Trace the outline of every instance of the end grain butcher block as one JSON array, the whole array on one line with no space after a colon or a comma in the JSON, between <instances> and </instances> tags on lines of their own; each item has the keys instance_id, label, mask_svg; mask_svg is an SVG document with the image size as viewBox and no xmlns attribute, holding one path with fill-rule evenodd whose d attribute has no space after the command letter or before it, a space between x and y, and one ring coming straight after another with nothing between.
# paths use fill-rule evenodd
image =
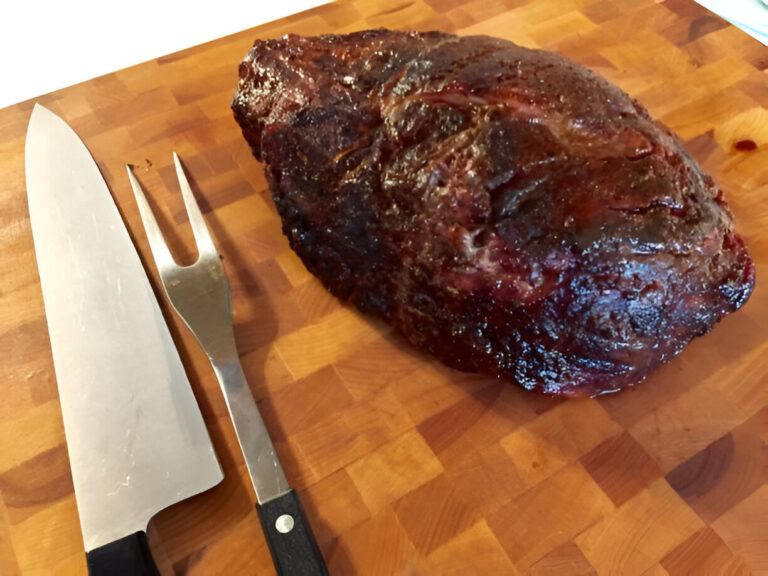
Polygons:
<instances>
[{"instance_id":1,"label":"end grain butcher block","mask_svg":"<svg viewBox=\"0 0 768 576\"><path fill-rule=\"evenodd\" d=\"M331 574L744 574L768 572L768 296L761 286L768 252L763 230L768 224L768 49L689 0L398 0L394 2L342 1L46 95L37 100L70 122L96 158L146 264L152 261L123 164L132 163L149 192L172 247L181 259L192 260L194 246L170 160L174 149L184 160L231 281L239 355L291 483L299 491ZM598 399L554 400L487 377L456 372L408 346L386 326L339 303L307 272L284 238L259 161L254 160L229 109L239 64L256 38L348 32L375 27L490 35L561 54L596 71L622 88L680 136L686 149L723 190L755 263L758 282L749 302L634 389ZM28 218L24 177L24 137L33 101L0 110L0 340L2 344L0 419L0 574L85 574L84 556ZM269 574L274 570L253 506L253 493L214 374L192 336L161 300L227 478L218 487L158 514L149 527L150 546L163 574ZM160 287L154 267L148 266L153 284Z\"/></svg>"}]
</instances>

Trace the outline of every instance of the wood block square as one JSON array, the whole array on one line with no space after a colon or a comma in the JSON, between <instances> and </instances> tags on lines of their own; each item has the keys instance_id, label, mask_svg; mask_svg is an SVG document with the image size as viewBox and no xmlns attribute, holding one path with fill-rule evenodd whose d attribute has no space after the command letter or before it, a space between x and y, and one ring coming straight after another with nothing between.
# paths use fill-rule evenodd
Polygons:
<instances>
[{"instance_id":1,"label":"wood block square","mask_svg":"<svg viewBox=\"0 0 768 576\"><path fill-rule=\"evenodd\" d=\"M61 444L55 447L39 453L18 465L0 473L0 492L10 520L14 523L20 522L36 512L41 504L72 496L74 491L66 444Z\"/></svg>"},{"instance_id":2,"label":"wood block square","mask_svg":"<svg viewBox=\"0 0 768 576\"><path fill-rule=\"evenodd\" d=\"M211 165L211 175L204 179L199 178L195 179L192 171L186 171L202 212L206 216L209 228L220 230L219 210L224 210L229 207L247 199L257 198L260 202L264 201L257 195L253 194L253 189L249 182L245 181L238 170L232 170L217 172ZM245 211L226 214L226 221L229 226L230 217L234 226L238 228L253 228L263 221L265 212L264 207L257 205L255 212ZM217 239L226 234L222 232L216 233ZM223 157L232 160L228 154L224 154ZM177 190L178 185L170 190ZM210 165L206 157L206 165Z\"/></svg>"},{"instance_id":3,"label":"wood block square","mask_svg":"<svg viewBox=\"0 0 768 576\"><path fill-rule=\"evenodd\" d=\"M442 13L461 6L465 3L463 0L424 0L425 3L438 13Z\"/></svg>"},{"instance_id":4,"label":"wood block square","mask_svg":"<svg viewBox=\"0 0 768 576\"><path fill-rule=\"evenodd\" d=\"M80 556L79 566L85 566L82 534L77 513L75 498L71 496L52 503L39 512L10 527L11 542L36 542L34 547L25 546L16 548L16 559L22 574L33 573L48 573L62 561L74 555Z\"/></svg>"},{"instance_id":5,"label":"wood block square","mask_svg":"<svg viewBox=\"0 0 768 576\"><path fill-rule=\"evenodd\" d=\"M435 13L429 5L424 2L417 0L410 0L406 2L395 2L386 5L386 8L380 5L374 3L370 5L376 12L365 19L365 24L371 28L385 27L386 28L396 28L401 21L405 18L415 24L419 22L429 22L434 18ZM399 6L394 6L391 4L399 4Z\"/></svg>"},{"instance_id":6,"label":"wood block square","mask_svg":"<svg viewBox=\"0 0 768 576\"><path fill-rule=\"evenodd\" d=\"M20 570L15 555L14 546L10 534L10 525L3 500L1 490L0 492L0 574L6 574L13 575L20 574Z\"/></svg>"},{"instance_id":7,"label":"wood block square","mask_svg":"<svg viewBox=\"0 0 768 576\"><path fill-rule=\"evenodd\" d=\"M644 73L656 79L672 79L682 74L690 73L695 69L695 65L688 55L666 39L654 32L643 27L639 27L636 33L636 37L630 42L625 42L600 50L600 54L605 57L618 69L630 69L636 73Z\"/></svg>"},{"instance_id":8,"label":"wood block square","mask_svg":"<svg viewBox=\"0 0 768 576\"><path fill-rule=\"evenodd\" d=\"M30 454L39 454L60 446L64 435L60 404L57 399L24 411L19 415L0 421L0 438L14 438L13 442L0 442L0 473L10 470L26 461Z\"/></svg>"},{"instance_id":9,"label":"wood block square","mask_svg":"<svg viewBox=\"0 0 768 576\"><path fill-rule=\"evenodd\" d=\"M768 367L768 342L763 339L752 346L745 355L741 357L737 363L722 370L715 381L725 397L747 417L751 416L768 403L768 388L762 375ZM761 326L760 332L764 335L765 328ZM746 332L746 325L742 323L742 330ZM765 155L768 162L768 149Z\"/></svg>"},{"instance_id":10,"label":"wood block square","mask_svg":"<svg viewBox=\"0 0 768 576\"><path fill-rule=\"evenodd\" d=\"M397 454L397 439L405 443L403 459L407 460L407 450L411 448L426 448L426 450L418 450L413 454L414 466L413 472L419 479L424 468L431 469L435 466L436 459L427 458L431 453L423 440L408 443L410 436L402 437L406 432L412 429L412 424L399 403L386 389L381 392L361 402L349 405L345 410L330 415L315 425L297 433L288 440L296 448L303 468L311 471L310 483L354 462L348 470L355 480L352 471L360 468L363 454L367 458L384 458L373 462L377 464L390 465L387 450L379 454L378 450L395 441L390 449Z\"/></svg>"},{"instance_id":11,"label":"wood block square","mask_svg":"<svg viewBox=\"0 0 768 576\"><path fill-rule=\"evenodd\" d=\"M211 169L215 175L227 175L227 181L236 186L235 179L237 180L238 185L246 185L250 186L248 182L244 180L240 172L238 164L226 149L215 147L217 148L205 149L204 156Z\"/></svg>"},{"instance_id":12,"label":"wood block square","mask_svg":"<svg viewBox=\"0 0 768 576\"><path fill-rule=\"evenodd\" d=\"M43 306L39 286L35 286L34 290L20 290L19 294L24 302L24 306L14 306L16 310L27 310L12 319L4 316L8 321L18 321L17 327L0 335L0 346L7 358L14 358L17 365L13 367L5 365L0 366L0 380L7 383L3 393L3 401L0 405L0 423L14 420L21 413L31 407L40 406L52 402L58 406L58 392L51 352L48 347L49 337L47 331L47 325L43 317ZM32 311L36 318L29 320L24 317ZM23 296L34 296L34 299L23 300ZM45 350L39 347L44 342Z\"/></svg>"},{"instance_id":13,"label":"wood block square","mask_svg":"<svg viewBox=\"0 0 768 576\"><path fill-rule=\"evenodd\" d=\"M765 484L748 497L717 519L711 526L729 547L734 552L744 559L756 574L768 572L768 485Z\"/></svg>"},{"instance_id":14,"label":"wood block square","mask_svg":"<svg viewBox=\"0 0 768 576\"><path fill-rule=\"evenodd\" d=\"M701 36L687 43L683 48L688 55L694 60L703 64L713 62L726 55L739 54L735 46L724 37L723 30L719 30Z\"/></svg>"},{"instance_id":15,"label":"wood block square","mask_svg":"<svg viewBox=\"0 0 768 576\"><path fill-rule=\"evenodd\" d=\"M2 307L3 335L7 334L12 329L19 329L25 321L30 322L43 315L42 295L37 267L31 265L35 261L32 234L24 233L19 225L0 225L0 229L6 240L4 244L4 257L0 263L0 291L9 298ZM28 217L27 203L21 203L0 193L0 200L4 206L3 218L9 221L15 219L22 220ZM24 308L13 304L18 302L25 302ZM24 298L23 290L29 291L29 297ZM24 317L16 316L26 313Z\"/></svg>"},{"instance_id":16,"label":"wood block square","mask_svg":"<svg viewBox=\"0 0 768 576\"><path fill-rule=\"evenodd\" d=\"M707 522L712 522L762 485L768 477L768 447L760 438L756 423L761 423L764 431L768 431L768 423L764 420L768 410L763 410L759 415L714 442L667 474L667 481L698 515Z\"/></svg>"},{"instance_id":17,"label":"wood block square","mask_svg":"<svg viewBox=\"0 0 768 576\"><path fill-rule=\"evenodd\" d=\"M740 227L741 232L746 238L751 248L755 249L757 240L757 230L753 229L752 219L747 214L751 207L758 208L763 188L768 184L768 174L763 172L762 167L768 164L768 147L764 146L752 150L740 151L736 149L736 145L745 144L750 147L752 140L748 139L741 141L736 141L729 152L731 160L725 168L720 180L732 195L739 190L743 191L739 203L734 202L735 211L737 222L744 223Z\"/></svg>"},{"instance_id":18,"label":"wood block square","mask_svg":"<svg viewBox=\"0 0 768 576\"><path fill-rule=\"evenodd\" d=\"M297 286L294 291L293 296L297 306L302 311L309 322L315 322L328 314L336 311L342 307L341 302L336 298L324 287L322 283L315 279L311 279L304 282Z\"/></svg>"},{"instance_id":19,"label":"wood block square","mask_svg":"<svg viewBox=\"0 0 768 576\"><path fill-rule=\"evenodd\" d=\"M547 554L565 544L610 513L614 507L611 501L594 482L580 464L576 463L564 468L554 475L521 495L488 517L488 524L518 569L525 570Z\"/></svg>"},{"instance_id":20,"label":"wood block square","mask_svg":"<svg viewBox=\"0 0 768 576\"><path fill-rule=\"evenodd\" d=\"M498 36L506 38L522 46L532 48L537 48L541 47L532 39L526 33L527 23L526 18L521 18L517 11L527 7L523 6L520 8L516 8L512 10L502 11L499 13L491 16L486 20L472 25L460 27L457 31L462 35L470 35L487 33L488 27L499 31ZM536 21L537 17L533 17L531 21Z\"/></svg>"},{"instance_id":21,"label":"wood block square","mask_svg":"<svg viewBox=\"0 0 768 576\"><path fill-rule=\"evenodd\" d=\"M450 480L441 474L411 491L392 504L392 508L416 549L425 556L463 532L478 521L480 517L476 510L464 502Z\"/></svg>"},{"instance_id":22,"label":"wood block square","mask_svg":"<svg viewBox=\"0 0 768 576\"><path fill-rule=\"evenodd\" d=\"M643 573L642 576L671 576L663 566L659 563L657 563Z\"/></svg>"},{"instance_id":23,"label":"wood block square","mask_svg":"<svg viewBox=\"0 0 768 576\"><path fill-rule=\"evenodd\" d=\"M401 382L404 387L408 386L412 375L423 366L423 359L419 353L409 348L408 344L395 333L383 327L381 336L359 345L339 358L334 366L352 397L356 399L363 398L394 382Z\"/></svg>"},{"instance_id":24,"label":"wood block square","mask_svg":"<svg viewBox=\"0 0 768 576\"><path fill-rule=\"evenodd\" d=\"M733 150L737 142L752 141L755 147L765 146L768 142L768 109L761 106L756 106L733 116L726 122L714 128L714 137L723 149L727 151ZM741 78L748 76L746 71Z\"/></svg>"},{"instance_id":25,"label":"wood block square","mask_svg":"<svg viewBox=\"0 0 768 576\"><path fill-rule=\"evenodd\" d=\"M750 63L758 70L763 71L768 65L765 46L742 30L735 26L727 26L702 38L702 40L712 39L716 48L722 51L730 51L741 56L746 61Z\"/></svg>"},{"instance_id":26,"label":"wood block square","mask_svg":"<svg viewBox=\"0 0 768 576\"><path fill-rule=\"evenodd\" d=\"M758 412L742 425L736 432L740 433L741 431L753 433L759 437L766 446L768 446L768 408L764 408Z\"/></svg>"},{"instance_id":27,"label":"wood block square","mask_svg":"<svg viewBox=\"0 0 768 576\"><path fill-rule=\"evenodd\" d=\"M265 316L265 302L256 301L260 297L264 298L275 299L280 296L284 296L291 292L292 300L295 301L295 292L291 284L276 261L272 258L251 264L243 264L241 255L235 253L226 258L225 271L228 263L233 270L227 272L230 283L230 288L233 295L238 291L243 297L244 302L251 305L246 307L241 305L241 309L250 309L256 318ZM295 315L300 317L306 322L308 318L305 314ZM283 310L279 308L282 316Z\"/></svg>"},{"instance_id":28,"label":"wood block square","mask_svg":"<svg viewBox=\"0 0 768 576\"><path fill-rule=\"evenodd\" d=\"M270 390L276 389L296 381L285 366L282 360L272 346L267 345L258 349L240 356L240 360L252 391L257 401L266 396ZM219 402L224 402L222 397Z\"/></svg>"},{"instance_id":29,"label":"wood block square","mask_svg":"<svg viewBox=\"0 0 768 576\"><path fill-rule=\"evenodd\" d=\"M252 193L249 185L248 190L232 191L227 203L216 207L215 214L207 217L207 223L216 244L226 239L235 239L271 221L273 217L266 201L261 196ZM182 202L179 212L181 221L187 221L186 212ZM202 197L205 190L201 185L198 196ZM246 193L245 197L235 198L237 193ZM219 222L226 222L226 229L219 225ZM169 190L176 190L179 184ZM175 170L171 165L168 170ZM191 176L191 169L187 172ZM175 171L172 175L175 179Z\"/></svg>"},{"instance_id":30,"label":"wood block square","mask_svg":"<svg viewBox=\"0 0 768 576\"><path fill-rule=\"evenodd\" d=\"M708 10L702 6L694 2L690 2L686 0L663 0L663 5L667 8L680 16L691 17L696 17L709 14Z\"/></svg>"},{"instance_id":31,"label":"wood block square","mask_svg":"<svg viewBox=\"0 0 768 576\"><path fill-rule=\"evenodd\" d=\"M632 11L632 17L635 22L642 22L646 25L642 26L660 34L675 21L680 21L679 17L669 10L662 4L657 1L652 3L648 3L644 6L638 2Z\"/></svg>"},{"instance_id":32,"label":"wood block square","mask_svg":"<svg viewBox=\"0 0 768 576\"><path fill-rule=\"evenodd\" d=\"M293 286L310 279L311 277L295 254L290 250L287 240L282 234L279 223L274 220L271 220L246 232L241 236L237 238L238 249L241 254L245 255L250 262L257 262L272 258L276 260ZM291 262L287 265L283 259L287 259Z\"/></svg>"},{"instance_id":33,"label":"wood block square","mask_svg":"<svg viewBox=\"0 0 768 576\"><path fill-rule=\"evenodd\" d=\"M598 0L596 1L584 6L581 9L585 16L595 23L600 24L619 17L623 14L623 7L621 10L614 0Z\"/></svg>"},{"instance_id":34,"label":"wood block square","mask_svg":"<svg viewBox=\"0 0 768 576\"><path fill-rule=\"evenodd\" d=\"M702 521L669 486L664 479L660 479L615 510L593 526L576 537L575 541L598 573L622 574L627 576L640 575L662 559L665 555L704 526Z\"/></svg>"},{"instance_id":35,"label":"wood block square","mask_svg":"<svg viewBox=\"0 0 768 576\"><path fill-rule=\"evenodd\" d=\"M491 514L528 489L530 485L521 475L503 448L497 442L481 448L468 450L460 449L447 451L438 456L445 469L445 474L451 479L457 492L465 502L484 516Z\"/></svg>"},{"instance_id":36,"label":"wood block square","mask_svg":"<svg viewBox=\"0 0 768 576\"><path fill-rule=\"evenodd\" d=\"M287 367L296 378L304 377L321 368L329 365L356 345L374 339L381 330L375 324L346 308L342 308L326 316L318 323L307 325L278 339L275 346Z\"/></svg>"},{"instance_id":37,"label":"wood block square","mask_svg":"<svg viewBox=\"0 0 768 576\"><path fill-rule=\"evenodd\" d=\"M498 386L500 393L489 403L490 409L468 431L466 437L471 443L467 449L486 447L490 442L497 442L518 428L549 412L564 403L564 398L555 398L534 394L508 382L500 382L493 380L491 386Z\"/></svg>"},{"instance_id":38,"label":"wood block square","mask_svg":"<svg viewBox=\"0 0 768 576\"><path fill-rule=\"evenodd\" d=\"M295 305L291 293L278 294L271 296L259 294L249 298L242 293L249 287L237 287L232 293L240 296L238 302L242 303L233 311L233 315L236 346L240 355L244 355L254 351L271 345L282 336L291 334L304 325L305 320L301 311ZM279 316L273 310L281 309Z\"/></svg>"},{"instance_id":39,"label":"wood block square","mask_svg":"<svg viewBox=\"0 0 768 576\"><path fill-rule=\"evenodd\" d=\"M669 471L739 424L745 419L741 411L734 406L717 387L717 382L711 381L702 383L674 400L670 401L632 426L629 431L638 442L654 460L658 462L664 472Z\"/></svg>"},{"instance_id":40,"label":"wood block square","mask_svg":"<svg viewBox=\"0 0 768 576\"><path fill-rule=\"evenodd\" d=\"M312 528L319 543L329 542L338 535L367 520L371 515L355 485L345 470L341 469L308 488L302 495L302 502L308 514L312 511L314 517L311 522Z\"/></svg>"},{"instance_id":41,"label":"wood block square","mask_svg":"<svg viewBox=\"0 0 768 576\"><path fill-rule=\"evenodd\" d=\"M528 35L540 45L544 47L563 38L571 36L579 37L595 29L596 25L581 11L576 10L572 11L566 11L553 18L529 27L527 31Z\"/></svg>"},{"instance_id":42,"label":"wood block square","mask_svg":"<svg viewBox=\"0 0 768 576\"><path fill-rule=\"evenodd\" d=\"M581 463L594 480L611 499L615 505L619 506L631 498L639 491L647 487L662 475L661 470L657 464L629 434L625 432L607 440L586 454L581 459Z\"/></svg>"},{"instance_id":43,"label":"wood block square","mask_svg":"<svg viewBox=\"0 0 768 576\"><path fill-rule=\"evenodd\" d=\"M709 527L705 527L697 532L670 552L661 563L671 576L691 574L726 574L734 576L747 576L752 574L750 567L726 545L717 533Z\"/></svg>"},{"instance_id":44,"label":"wood block square","mask_svg":"<svg viewBox=\"0 0 768 576\"><path fill-rule=\"evenodd\" d=\"M523 477L531 484L536 484L543 480L611 437L619 434L622 430L610 417L597 401L584 399L565 402L557 406L516 430L501 440L501 446L505 449Z\"/></svg>"},{"instance_id":45,"label":"wood block square","mask_svg":"<svg viewBox=\"0 0 768 576\"><path fill-rule=\"evenodd\" d=\"M687 101L679 107L667 114L661 115L658 119L671 128L681 139L686 140L716 128L720 124L725 122L733 117L733 111L737 109L749 109L755 105L754 101L749 97L737 91L728 91L726 97L720 98L713 98L708 93L692 101Z\"/></svg>"},{"instance_id":46,"label":"wood block square","mask_svg":"<svg viewBox=\"0 0 768 576\"><path fill-rule=\"evenodd\" d=\"M375 514L384 507L444 472L442 466L421 436L414 430L410 430L348 466L347 471L369 509Z\"/></svg>"},{"instance_id":47,"label":"wood block square","mask_svg":"<svg viewBox=\"0 0 768 576\"><path fill-rule=\"evenodd\" d=\"M295 288L307 282L320 283L317 279L308 272L303 263L296 253L289 249L279 251L275 256L275 259L290 282ZM267 237L274 236L265 230L262 236ZM278 235L282 237L282 232ZM279 232L279 225L277 229Z\"/></svg>"},{"instance_id":48,"label":"wood block square","mask_svg":"<svg viewBox=\"0 0 768 576\"><path fill-rule=\"evenodd\" d=\"M458 28L457 33L462 33L461 28L489 19L509 11L509 9L518 7L525 4L527 0L504 0L501 2L487 2L487 0L469 0L465 2L461 8L451 10L450 14L455 16L458 23L454 28ZM469 13L469 18L464 19L464 13ZM434 2L439 2L442 0L431 0Z\"/></svg>"},{"instance_id":49,"label":"wood block square","mask_svg":"<svg viewBox=\"0 0 768 576\"><path fill-rule=\"evenodd\" d=\"M352 399L332 366L320 370L305 378L278 389L262 402L260 408L273 440L284 439L320 424L324 420L344 409L351 403Z\"/></svg>"},{"instance_id":50,"label":"wood block square","mask_svg":"<svg viewBox=\"0 0 768 576\"><path fill-rule=\"evenodd\" d=\"M722 153L722 151L714 138L714 131L710 131L702 134L684 142L684 146L686 150L690 154L701 164L706 163L709 157L718 151Z\"/></svg>"},{"instance_id":51,"label":"wood block square","mask_svg":"<svg viewBox=\"0 0 768 576\"><path fill-rule=\"evenodd\" d=\"M558 576L566 574L570 576L592 576L597 574L595 570L575 543L570 542L555 549L543 557L526 571L526 576Z\"/></svg>"},{"instance_id":52,"label":"wood block square","mask_svg":"<svg viewBox=\"0 0 768 576\"><path fill-rule=\"evenodd\" d=\"M435 454L439 455L468 434L489 412L493 410L493 405L502 392L504 385L496 382L492 383L473 391L470 395L419 423L418 430ZM486 443L494 441L498 438L485 438Z\"/></svg>"},{"instance_id":53,"label":"wood block square","mask_svg":"<svg viewBox=\"0 0 768 576\"><path fill-rule=\"evenodd\" d=\"M252 488L252 483L246 465L242 461L234 465L222 462L225 473L224 480L209 491L194 496L184 501L184 506L175 505L161 511L150 520L150 530L148 534L151 546L154 533L171 562L175 563L189 556L230 530L234 524L253 523L251 530L256 533L255 540L263 540L255 510L255 495ZM214 438L214 447L219 444ZM209 498L214 495L219 499Z\"/></svg>"},{"instance_id":54,"label":"wood block square","mask_svg":"<svg viewBox=\"0 0 768 576\"><path fill-rule=\"evenodd\" d=\"M721 58L714 62L705 64L688 74L683 74L666 82L655 85L637 94L638 100L655 116L660 116L671 113L696 97L706 97L713 90L724 91L746 77L752 72L753 68L734 55ZM681 93L686 95L684 99L680 97Z\"/></svg>"},{"instance_id":55,"label":"wood block square","mask_svg":"<svg viewBox=\"0 0 768 576\"><path fill-rule=\"evenodd\" d=\"M390 576L394 574L408 574L414 572L403 572L406 568L419 563L419 554L414 548L391 508L386 506L367 521L357 525L340 535L335 545L325 557L329 573L336 574L383 576Z\"/></svg>"},{"instance_id":56,"label":"wood block square","mask_svg":"<svg viewBox=\"0 0 768 576\"><path fill-rule=\"evenodd\" d=\"M697 16L689 16L676 19L668 25L663 27L660 32L663 36L678 46L683 47L688 43L728 26L728 22L717 16L708 14Z\"/></svg>"},{"instance_id":57,"label":"wood block square","mask_svg":"<svg viewBox=\"0 0 768 576\"><path fill-rule=\"evenodd\" d=\"M221 573L226 566L226 572L234 574L269 574L274 571L266 542L263 535L259 522L254 513L236 523L223 531L220 538L210 543L196 552L174 563L174 573L192 576L205 576ZM248 550L243 552L243 543L248 543Z\"/></svg>"},{"instance_id":58,"label":"wood block square","mask_svg":"<svg viewBox=\"0 0 768 576\"><path fill-rule=\"evenodd\" d=\"M468 576L473 575L482 576L498 574L498 575L515 576L519 574L485 521L481 520L429 554L427 561L427 573L438 574L448 576Z\"/></svg>"},{"instance_id":59,"label":"wood block square","mask_svg":"<svg viewBox=\"0 0 768 576\"><path fill-rule=\"evenodd\" d=\"M571 456L554 443L548 441L526 427L522 427L501 440L500 444L514 465L519 476L529 485L535 485L549 477L574 460L576 456Z\"/></svg>"},{"instance_id":60,"label":"wood block square","mask_svg":"<svg viewBox=\"0 0 768 576\"><path fill-rule=\"evenodd\" d=\"M628 390L624 393L608 395L598 399L599 403L622 428L628 429L640 420L695 386L699 379L711 374L716 367L721 365L716 360L707 366L708 357L703 358L694 354L696 359L695 363L688 360L689 356L684 352L672 362L663 365L645 380L642 384ZM688 347L695 347L697 342L694 340Z\"/></svg>"},{"instance_id":61,"label":"wood block square","mask_svg":"<svg viewBox=\"0 0 768 576\"><path fill-rule=\"evenodd\" d=\"M402 403L410 418L417 424L442 411L465 398L472 390L483 386L487 381L476 376L456 372L444 367L436 362L425 357L425 361L417 370L403 379L392 383L391 387L392 391Z\"/></svg>"}]
</instances>

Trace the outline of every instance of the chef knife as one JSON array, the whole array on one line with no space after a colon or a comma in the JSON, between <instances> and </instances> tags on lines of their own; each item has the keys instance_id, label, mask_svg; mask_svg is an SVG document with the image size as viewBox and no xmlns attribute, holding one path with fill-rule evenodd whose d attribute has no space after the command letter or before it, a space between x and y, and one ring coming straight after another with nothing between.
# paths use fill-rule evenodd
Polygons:
<instances>
[{"instance_id":1,"label":"chef knife","mask_svg":"<svg viewBox=\"0 0 768 576\"><path fill-rule=\"evenodd\" d=\"M34 106L27 131L25 168L30 217L75 492L89 572L93 576L112 574L158 574L146 541L146 528L151 517L162 509L216 485L224 478L211 442L176 349L145 272L102 175L84 144L63 120L39 104Z\"/></svg>"}]
</instances>

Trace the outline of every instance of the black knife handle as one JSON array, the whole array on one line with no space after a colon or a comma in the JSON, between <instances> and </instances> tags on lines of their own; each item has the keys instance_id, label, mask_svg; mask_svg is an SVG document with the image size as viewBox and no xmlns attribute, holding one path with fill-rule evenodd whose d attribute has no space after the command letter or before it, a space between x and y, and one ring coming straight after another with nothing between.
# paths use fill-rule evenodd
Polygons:
<instances>
[{"instance_id":1,"label":"black knife handle","mask_svg":"<svg viewBox=\"0 0 768 576\"><path fill-rule=\"evenodd\" d=\"M257 504L256 507L278 576L328 576L326 566L297 494L291 490L286 493L263 504Z\"/></svg>"},{"instance_id":2,"label":"black knife handle","mask_svg":"<svg viewBox=\"0 0 768 576\"><path fill-rule=\"evenodd\" d=\"M160 576L157 568L151 556L145 532L140 531L85 553L89 576Z\"/></svg>"}]
</instances>

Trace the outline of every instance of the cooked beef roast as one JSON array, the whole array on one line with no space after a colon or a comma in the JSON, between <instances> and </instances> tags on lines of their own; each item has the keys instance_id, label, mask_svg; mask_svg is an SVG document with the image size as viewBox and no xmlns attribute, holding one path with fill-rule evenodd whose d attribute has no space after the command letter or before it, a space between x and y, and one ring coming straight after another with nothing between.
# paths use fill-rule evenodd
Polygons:
<instances>
[{"instance_id":1,"label":"cooked beef roast","mask_svg":"<svg viewBox=\"0 0 768 576\"><path fill-rule=\"evenodd\" d=\"M747 300L754 286L754 268L743 241L736 233L722 193L666 128L653 121L645 109L616 87L585 68L555 54L523 48L502 39L376 30L350 34L258 40L239 68L240 79L231 107L256 157L264 162L271 191L290 244L313 274L336 296L386 320L416 345L457 369L488 373L546 393L582 396L614 391L637 382Z\"/></svg>"}]
</instances>

